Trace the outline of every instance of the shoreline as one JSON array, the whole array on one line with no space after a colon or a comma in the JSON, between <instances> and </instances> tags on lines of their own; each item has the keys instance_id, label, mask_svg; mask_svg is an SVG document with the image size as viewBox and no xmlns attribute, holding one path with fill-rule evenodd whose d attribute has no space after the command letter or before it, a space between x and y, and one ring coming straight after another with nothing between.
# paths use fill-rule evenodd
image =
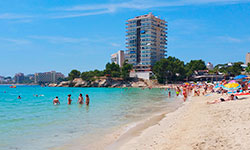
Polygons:
<instances>
[{"instance_id":1,"label":"shoreline","mask_svg":"<svg viewBox=\"0 0 250 150\"><path fill-rule=\"evenodd\" d=\"M156 124L145 129L139 135L132 138L128 141L120 145L119 150L134 150L139 149L148 150L155 149L159 150L163 149L172 150L198 150L196 149L204 150L209 149L213 150L236 149L250 149L249 141L250 135L250 96L241 97L242 100L231 101L208 105L206 102L219 98L222 95L213 94L211 95L196 97L192 97L192 99L184 103L184 105L175 111L171 113L166 114L166 116Z\"/></svg>"},{"instance_id":2,"label":"shoreline","mask_svg":"<svg viewBox=\"0 0 250 150\"><path fill-rule=\"evenodd\" d=\"M102 137L97 137L98 134L94 134L89 137L86 135L84 135L72 140L73 142L74 143L68 142L66 143L61 146L59 146L51 148L51 150L78 150L93 149L104 150L102 149L108 150L119 149L122 145L130 140L130 139L140 135L141 132L150 127L158 124L158 122L165 118L166 114L168 114L176 111L180 108L183 107L183 101L181 97L176 97L175 96L174 101L178 101L171 104L167 107L165 108L168 110L162 109L152 114L140 119L129 123L116 126L115 126L111 128L105 132L103 132ZM88 145L84 145L81 141L85 141L88 140L87 137L93 140L91 142L90 140Z\"/></svg>"},{"instance_id":3,"label":"shoreline","mask_svg":"<svg viewBox=\"0 0 250 150\"><path fill-rule=\"evenodd\" d=\"M143 120L137 121L139 122L131 123L132 124L128 125L128 129L124 132L114 141L109 145L106 146L105 150L107 150L120 149L123 145L127 143L132 139L137 137L147 129L159 124L159 122L160 122L170 114L171 114L177 111L183 107L184 107L185 104L182 103L181 106L180 106L174 110L165 111L159 112L158 113L151 116Z\"/></svg>"}]
</instances>

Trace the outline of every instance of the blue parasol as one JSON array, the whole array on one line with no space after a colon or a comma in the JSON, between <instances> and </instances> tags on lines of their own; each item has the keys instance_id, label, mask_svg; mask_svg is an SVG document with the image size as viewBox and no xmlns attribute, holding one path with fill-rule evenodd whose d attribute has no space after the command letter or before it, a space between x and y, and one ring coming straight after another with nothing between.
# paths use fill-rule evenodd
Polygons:
<instances>
[{"instance_id":1,"label":"blue parasol","mask_svg":"<svg viewBox=\"0 0 250 150\"><path fill-rule=\"evenodd\" d=\"M247 77L249 76L243 75L239 75L235 77L234 76L234 80L242 79Z\"/></svg>"}]
</instances>

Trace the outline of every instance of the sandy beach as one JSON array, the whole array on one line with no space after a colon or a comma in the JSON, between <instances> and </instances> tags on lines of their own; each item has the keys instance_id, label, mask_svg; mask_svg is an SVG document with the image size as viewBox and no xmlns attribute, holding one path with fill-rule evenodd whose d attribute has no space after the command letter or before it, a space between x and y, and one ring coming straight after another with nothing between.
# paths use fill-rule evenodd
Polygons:
<instances>
[{"instance_id":1,"label":"sandy beach","mask_svg":"<svg viewBox=\"0 0 250 150\"><path fill-rule=\"evenodd\" d=\"M208 105L206 102L222 97L220 95L214 94L200 97L193 97L183 104L185 105L173 112L166 114L162 119L139 133L140 134L130 135L130 138L122 143L117 140L119 142L114 143L116 149L125 150L153 150L151 149L160 150L225 150L231 149L236 150L245 150L250 149L249 138L250 140L250 97L244 96L239 97L240 100L224 102L222 103ZM114 147L110 146L112 150ZM156 119L152 121L158 121Z\"/></svg>"}]
</instances>

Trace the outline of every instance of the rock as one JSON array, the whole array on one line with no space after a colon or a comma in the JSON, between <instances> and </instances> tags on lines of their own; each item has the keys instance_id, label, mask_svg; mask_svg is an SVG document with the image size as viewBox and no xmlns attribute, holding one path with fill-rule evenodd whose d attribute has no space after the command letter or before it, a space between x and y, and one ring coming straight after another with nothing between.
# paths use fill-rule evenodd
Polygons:
<instances>
[{"instance_id":1,"label":"rock","mask_svg":"<svg viewBox=\"0 0 250 150\"><path fill-rule=\"evenodd\" d=\"M56 86L58 87L69 87L70 83L70 81L63 81L58 85Z\"/></svg>"},{"instance_id":2,"label":"rock","mask_svg":"<svg viewBox=\"0 0 250 150\"><path fill-rule=\"evenodd\" d=\"M99 83L98 87L106 87L107 85L107 80L105 78L104 80L100 80Z\"/></svg>"},{"instance_id":3,"label":"rock","mask_svg":"<svg viewBox=\"0 0 250 150\"><path fill-rule=\"evenodd\" d=\"M95 81L94 81L92 82L91 83L91 87L98 87L99 85L99 83Z\"/></svg>"},{"instance_id":4,"label":"rock","mask_svg":"<svg viewBox=\"0 0 250 150\"><path fill-rule=\"evenodd\" d=\"M47 86L52 87L56 87L58 85L55 83L51 83Z\"/></svg>"},{"instance_id":5,"label":"rock","mask_svg":"<svg viewBox=\"0 0 250 150\"><path fill-rule=\"evenodd\" d=\"M80 87L83 86L81 85L85 83L83 83L84 81L80 78L76 78L72 81L73 85L71 86L76 87Z\"/></svg>"},{"instance_id":6,"label":"rock","mask_svg":"<svg viewBox=\"0 0 250 150\"><path fill-rule=\"evenodd\" d=\"M131 86L134 87L147 87L147 84L146 83L142 81L137 81L139 82L133 82Z\"/></svg>"}]
</instances>

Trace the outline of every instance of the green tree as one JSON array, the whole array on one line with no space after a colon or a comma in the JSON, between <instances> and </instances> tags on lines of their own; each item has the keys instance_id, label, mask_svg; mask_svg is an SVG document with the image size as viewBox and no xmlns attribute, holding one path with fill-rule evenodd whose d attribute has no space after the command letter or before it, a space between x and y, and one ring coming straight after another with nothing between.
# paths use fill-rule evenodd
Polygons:
<instances>
[{"instance_id":1,"label":"green tree","mask_svg":"<svg viewBox=\"0 0 250 150\"><path fill-rule=\"evenodd\" d=\"M242 62L237 62L233 63L233 65L227 68L227 70L231 76L232 75L235 76L240 75L243 70L242 66L240 66L244 63Z\"/></svg>"},{"instance_id":2,"label":"green tree","mask_svg":"<svg viewBox=\"0 0 250 150\"><path fill-rule=\"evenodd\" d=\"M203 70L207 69L204 61L202 60L191 60L190 62L185 65L186 73L187 77L189 77L195 72L193 71L199 70Z\"/></svg>"},{"instance_id":3,"label":"green tree","mask_svg":"<svg viewBox=\"0 0 250 150\"><path fill-rule=\"evenodd\" d=\"M133 69L133 65L132 64L128 64L127 61L125 61L121 70L121 76L124 80L128 80L129 78L129 74L132 69Z\"/></svg>"},{"instance_id":4,"label":"green tree","mask_svg":"<svg viewBox=\"0 0 250 150\"><path fill-rule=\"evenodd\" d=\"M155 64L153 68L153 71L156 76L159 83L165 83L166 81L171 82L179 81L184 79L185 75L185 73L184 62L174 57L169 56L167 59L162 59Z\"/></svg>"},{"instance_id":5,"label":"green tree","mask_svg":"<svg viewBox=\"0 0 250 150\"><path fill-rule=\"evenodd\" d=\"M246 69L245 70L248 75L250 72L250 63L248 63L248 65Z\"/></svg>"},{"instance_id":6,"label":"green tree","mask_svg":"<svg viewBox=\"0 0 250 150\"><path fill-rule=\"evenodd\" d=\"M236 62L231 65L225 64L220 64L216 65L214 69L216 69L220 72L226 75L235 76L240 75L243 70L242 66L240 66L244 63L242 62Z\"/></svg>"},{"instance_id":7,"label":"green tree","mask_svg":"<svg viewBox=\"0 0 250 150\"><path fill-rule=\"evenodd\" d=\"M86 81L88 81L93 80L91 79L95 76L90 72L82 72L81 74L81 78Z\"/></svg>"},{"instance_id":8,"label":"green tree","mask_svg":"<svg viewBox=\"0 0 250 150\"><path fill-rule=\"evenodd\" d=\"M94 78L104 76L104 72L102 71L100 71L96 69L97 70L92 71L88 71L84 72L81 73L81 78L86 81L90 81L96 79Z\"/></svg>"},{"instance_id":9,"label":"green tree","mask_svg":"<svg viewBox=\"0 0 250 150\"><path fill-rule=\"evenodd\" d=\"M107 63L106 66L105 71L104 69L104 74L108 76L115 77L120 77L121 75L121 70L118 64L116 64L113 62L114 63L109 64L111 63Z\"/></svg>"},{"instance_id":10,"label":"green tree","mask_svg":"<svg viewBox=\"0 0 250 150\"><path fill-rule=\"evenodd\" d=\"M73 80L76 78L79 78L81 74L81 72L75 69L71 71L68 75L68 79L72 81Z\"/></svg>"}]
</instances>

